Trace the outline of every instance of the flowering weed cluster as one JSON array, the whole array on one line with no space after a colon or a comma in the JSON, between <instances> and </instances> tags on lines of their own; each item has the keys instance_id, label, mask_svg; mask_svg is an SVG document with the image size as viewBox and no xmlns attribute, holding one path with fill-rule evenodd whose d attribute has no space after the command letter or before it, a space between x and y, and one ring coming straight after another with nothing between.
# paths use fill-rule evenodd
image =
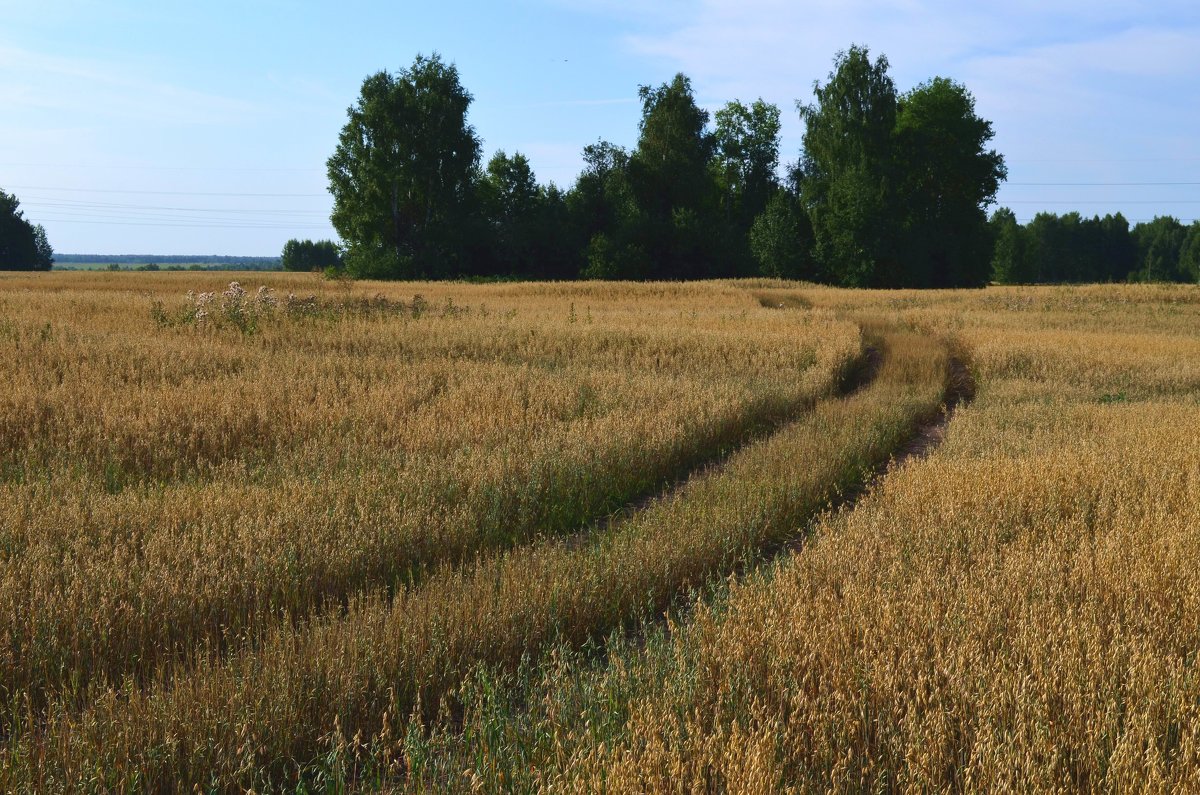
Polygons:
<instances>
[{"instance_id":1,"label":"flowering weed cluster","mask_svg":"<svg viewBox=\"0 0 1200 795\"><path fill-rule=\"evenodd\" d=\"M315 318L337 320L352 316L372 316L377 315L408 316L416 320L430 312L429 302L420 294L415 294L410 301L395 300L378 293L372 297L353 297L343 287L336 298L322 298L312 294L302 297L290 292L282 300L276 297L274 289L263 285L251 294L235 280L222 292L187 291L184 305L174 312L167 309L161 299L153 299L151 306L151 316L161 328L188 326L201 329L234 328L244 334L260 332L262 322L276 316L292 319ZM468 308L455 305L452 298L447 297L439 313L440 318L468 313Z\"/></svg>"},{"instance_id":2,"label":"flowering weed cluster","mask_svg":"<svg viewBox=\"0 0 1200 795\"><path fill-rule=\"evenodd\" d=\"M245 335L258 331L260 321L274 313L279 304L273 289L262 285L251 295L236 280L220 293L187 291L185 305L175 313L167 311L161 300L154 300L151 309L152 316L161 327L188 325L203 328L234 327ZM289 305L296 298L290 294L288 300Z\"/></svg>"}]
</instances>

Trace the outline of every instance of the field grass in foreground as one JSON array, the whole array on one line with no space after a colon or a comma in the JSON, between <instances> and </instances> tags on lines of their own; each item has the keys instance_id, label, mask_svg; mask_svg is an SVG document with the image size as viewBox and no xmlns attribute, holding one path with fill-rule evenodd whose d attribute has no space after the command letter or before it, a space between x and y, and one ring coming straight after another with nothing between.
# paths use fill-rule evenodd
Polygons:
<instances>
[{"instance_id":1,"label":"field grass in foreground","mask_svg":"<svg viewBox=\"0 0 1200 795\"><path fill-rule=\"evenodd\" d=\"M1200 549L1200 289L1148 286L869 293L756 281L686 285L355 285L353 294L305 276L264 275L277 306L189 315L178 275L50 274L0 278L0 338L14 377L0 399L0 683L4 695L0 787L4 791L352 788L601 790L1192 789L1200 745L1195 659L1200 645L1200 592L1189 577ZM892 470L851 510L820 514L830 500L870 473L941 400L950 343L972 366L979 398L955 415L937 452ZM861 330L886 337L882 367L871 385L846 397L835 388L862 346ZM221 292L220 276L203 275L185 287ZM688 483L654 503L643 499L689 473Z\"/></svg>"},{"instance_id":2,"label":"field grass in foreground","mask_svg":"<svg viewBox=\"0 0 1200 795\"><path fill-rule=\"evenodd\" d=\"M0 606L0 667L7 737L39 723L46 710L81 708L110 686L165 681L317 615L369 596L383 601L437 572L512 546L576 532L807 409L832 389L861 349L859 329L829 312L785 313L766 309L744 291L716 286L547 286L377 285L364 297L304 276L274 276L275 307L251 303L253 297L214 298L205 319L188 310L177 276L49 274L0 278L0 343L8 349L9 381L0 398ZM225 285L209 276L187 286L219 293Z\"/></svg>"},{"instance_id":3,"label":"field grass in foreground","mask_svg":"<svg viewBox=\"0 0 1200 795\"><path fill-rule=\"evenodd\" d=\"M145 277L128 293L129 276L52 276L0 282L0 344L7 346L8 384L0 399L0 555L0 678L13 700L88 699L88 688L164 676L178 663L194 664L229 646L244 645L274 625L345 604L360 592L395 588L494 549L576 531L807 408L831 388L860 345L857 327L825 313L791 315L762 309L741 292L708 288L600 287L575 291L395 285L373 302L353 303L315 278L280 279L277 306L249 323L216 325L219 309L202 322L160 325L150 314L155 297L173 318L186 306L177 277ZM304 297L309 289L323 291L315 308ZM291 313L285 295L300 293Z\"/></svg>"},{"instance_id":4,"label":"field grass in foreground","mask_svg":"<svg viewBox=\"0 0 1200 795\"><path fill-rule=\"evenodd\" d=\"M177 782L261 788L289 784L322 752L329 730L370 737L453 694L465 675L480 662L512 667L550 642L579 644L634 619L659 614L683 591L752 558L758 550L795 536L807 519L841 491L853 487L939 406L946 375L944 346L913 334L885 337L883 363L873 384L851 397L828 399L774 436L741 449L724 467L696 477L675 495L580 543L541 543L435 578L389 602L372 596L353 603L346 615L270 634L255 650L147 689L132 688L99 697L82 713L54 712L45 728L10 746L10 764L19 769L38 758L39 764L19 774L53 783L98 781L106 790Z\"/></svg>"},{"instance_id":5,"label":"field grass in foreground","mask_svg":"<svg viewBox=\"0 0 1200 795\"><path fill-rule=\"evenodd\" d=\"M418 741L408 740L412 789L514 788L562 792L1193 791L1200 787L1200 592L1194 576L1200 542L1200 290L1141 287L914 294L802 293L815 302L880 313L901 324L954 335L971 350L979 397L955 415L943 447L890 473L851 511L829 515L802 551L696 605L684 621L636 642L613 639L602 664L565 649L512 675L485 668L465 690L466 714L452 723L434 721ZM367 754L346 741L341 750L346 765Z\"/></svg>"}]
</instances>

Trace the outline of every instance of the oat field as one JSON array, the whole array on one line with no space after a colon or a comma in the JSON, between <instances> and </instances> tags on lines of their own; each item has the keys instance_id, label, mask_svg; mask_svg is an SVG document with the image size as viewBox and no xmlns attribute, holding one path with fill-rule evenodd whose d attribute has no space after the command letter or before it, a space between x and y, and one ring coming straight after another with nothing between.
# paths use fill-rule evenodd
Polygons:
<instances>
[{"instance_id":1,"label":"oat field","mask_svg":"<svg viewBox=\"0 0 1200 795\"><path fill-rule=\"evenodd\" d=\"M1147 285L864 293L769 281L645 284L330 283L305 275L171 273L53 273L0 277L0 698L0 790L17 792L328 791L812 792L817 791L1176 791L1200 788L1200 393L1200 287Z\"/></svg>"}]
</instances>

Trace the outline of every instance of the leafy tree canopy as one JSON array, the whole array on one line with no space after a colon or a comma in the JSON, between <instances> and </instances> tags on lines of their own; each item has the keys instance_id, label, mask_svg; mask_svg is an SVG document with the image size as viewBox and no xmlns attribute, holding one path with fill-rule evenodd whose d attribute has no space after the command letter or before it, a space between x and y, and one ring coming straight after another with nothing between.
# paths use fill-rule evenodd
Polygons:
<instances>
[{"instance_id":1,"label":"leafy tree canopy","mask_svg":"<svg viewBox=\"0 0 1200 795\"><path fill-rule=\"evenodd\" d=\"M1181 247L1178 271L1185 280L1193 282L1200 282L1200 221L1195 221L1188 227L1186 236Z\"/></svg>"},{"instance_id":2,"label":"leafy tree canopy","mask_svg":"<svg viewBox=\"0 0 1200 795\"><path fill-rule=\"evenodd\" d=\"M1038 213L1028 224L1020 225L1011 210L1002 207L993 214L990 224L993 241L993 278L1000 283L1017 284L1119 281L1129 278L1137 266L1137 253L1127 220L1120 214L1084 218L1077 211L1059 215L1052 213Z\"/></svg>"},{"instance_id":3,"label":"leafy tree canopy","mask_svg":"<svg viewBox=\"0 0 1200 795\"><path fill-rule=\"evenodd\" d=\"M1139 224L1131 231L1137 247L1138 267L1135 277L1143 281L1190 281L1189 275L1181 269L1181 255L1188 237L1188 229L1176 218L1169 216L1155 217L1151 222Z\"/></svg>"},{"instance_id":4,"label":"leafy tree canopy","mask_svg":"<svg viewBox=\"0 0 1200 795\"><path fill-rule=\"evenodd\" d=\"M986 147L993 136L990 122L976 116L973 96L960 84L937 77L899 96L882 55L872 61L866 48L854 47L838 55L827 83L814 86L815 102L798 107L807 128L798 177L801 195L813 225L817 255L831 279L848 286L895 287L981 286L990 279L991 242L984 208L991 203L1006 172L1001 155Z\"/></svg>"},{"instance_id":5,"label":"leafy tree canopy","mask_svg":"<svg viewBox=\"0 0 1200 795\"><path fill-rule=\"evenodd\" d=\"M752 219L764 210L769 199L778 187L776 172L779 164L779 137L781 126L781 116L779 108L760 99L748 106L736 100L728 103L715 113L716 170L723 192L731 204L735 215Z\"/></svg>"},{"instance_id":6,"label":"leafy tree canopy","mask_svg":"<svg viewBox=\"0 0 1200 795\"><path fill-rule=\"evenodd\" d=\"M866 48L854 47L837 55L827 83L814 85L815 102L797 107L806 127L800 171L801 195L813 227L817 255L837 282L847 286L882 286L892 280L902 208L894 172L897 165L892 145L898 109L897 90L888 73L888 60L882 55L872 62Z\"/></svg>"},{"instance_id":7,"label":"leafy tree canopy","mask_svg":"<svg viewBox=\"0 0 1200 795\"><path fill-rule=\"evenodd\" d=\"M328 240L319 241L291 239L282 248L280 265L287 271L310 271L341 267L341 253L336 243Z\"/></svg>"},{"instance_id":8,"label":"leafy tree canopy","mask_svg":"<svg viewBox=\"0 0 1200 795\"><path fill-rule=\"evenodd\" d=\"M720 234L713 224L716 208L716 189L709 168L714 149L714 137L708 129L709 114L696 104L690 80L678 73L673 80L658 87L642 86L638 91L643 107L638 144L629 161L629 180L638 210L639 229L634 233L636 244L648 257L652 278L683 279L713 275Z\"/></svg>"},{"instance_id":9,"label":"leafy tree canopy","mask_svg":"<svg viewBox=\"0 0 1200 795\"><path fill-rule=\"evenodd\" d=\"M487 222L490 242L490 267L496 275L518 275L534 278L572 278L578 274L577 250L573 251L573 243L565 196L552 184L544 187L539 185L526 157L518 152L511 156L499 150L489 162L479 185L480 203Z\"/></svg>"},{"instance_id":10,"label":"leafy tree canopy","mask_svg":"<svg viewBox=\"0 0 1200 795\"><path fill-rule=\"evenodd\" d=\"M987 147L994 134L990 123L976 115L974 99L964 86L944 78L934 78L900 97L894 137L895 151L899 161L895 170L903 205L900 264L901 274L891 281L918 287L984 286L991 277L990 245L985 206L993 202L1000 185L1007 173L1002 156Z\"/></svg>"},{"instance_id":11,"label":"leafy tree canopy","mask_svg":"<svg viewBox=\"0 0 1200 795\"><path fill-rule=\"evenodd\" d=\"M460 267L465 253L461 225L472 216L476 173L480 158L480 142L466 118L472 96L461 86L456 66L445 64L436 53L431 57L418 56L411 67L393 75L382 71L364 80L358 102L348 110L348 119L327 167L334 207L331 220L347 247L347 266L358 275L397 277L447 276Z\"/></svg>"},{"instance_id":12,"label":"leafy tree canopy","mask_svg":"<svg viewBox=\"0 0 1200 795\"><path fill-rule=\"evenodd\" d=\"M811 224L799 200L791 192L779 190L768 202L764 211L757 216L750 230L750 245L761 275L777 278L815 280L821 278L813 258L812 235Z\"/></svg>"},{"instance_id":13,"label":"leafy tree canopy","mask_svg":"<svg viewBox=\"0 0 1200 795\"><path fill-rule=\"evenodd\" d=\"M0 191L0 270L50 270L54 260L54 252L48 241L44 227L30 223L19 208L20 204L16 196Z\"/></svg>"}]
</instances>

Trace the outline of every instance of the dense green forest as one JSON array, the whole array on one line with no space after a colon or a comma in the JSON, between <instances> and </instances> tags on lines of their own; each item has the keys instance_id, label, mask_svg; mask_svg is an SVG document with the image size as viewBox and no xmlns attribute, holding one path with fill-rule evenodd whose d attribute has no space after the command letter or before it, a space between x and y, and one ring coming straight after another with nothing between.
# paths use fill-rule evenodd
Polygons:
<instances>
[{"instance_id":1,"label":"dense green forest","mask_svg":"<svg viewBox=\"0 0 1200 795\"><path fill-rule=\"evenodd\" d=\"M1040 212L1028 224L1020 225L1011 210L1003 207L992 214L991 221L993 245L993 277L996 282L1013 284L1130 281L1193 282L1200 280L1200 221L1186 226L1173 217L1164 216L1132 226L1121 214L1085 218L1075 211L1061 216Z\"/></svg>"},{"instance_id":2,"label":"dense green forest","mask_svg":"<svg viewBox=\"0 0 1200 795\"><path fill-rule=\"evenodd\" d=\"M341 241L289 240L279 257L54 255L43 229L24 219L15 197L0 192L0 268L38 269L82 263L141 269L272 269L340 271L359 278L693 279L763 275L855 287L973 287L987 284L1200 280L1200 222L1187 225L1170 216L1132 225L1121 215L1039 214L1023 225L1007 207L986 214L1007 174L1003 156L990 147L993 125L976 114L974 98L964 85L938 76L901 93L889 75L887 59L854 46L837 54L827 80L814 84L812 101L795 103L806 130L795 162L781 168L781 110L771 103L730 101L711 114L697 103L690 80L681 73L662 85L638 87L641 110L636 145L629 149L601 139L583 148L584 169L568 189L538 182L525 155L499 151L483 164L481 139L466 119L472 96L460 83L457 68L437 56L418 56L410 68L368 76L326 165L333 204L331 219Z\"/></svg>"},{"instance_id":3,"label":"dense green forest","mask_svg":"<svg viewBox=\"0 0 1200 795\"><path fill-rule=\"evenodd\" d=\"M342 239L345 268L355 277L428 278L513 275L532 278L679 279L768 275L866 287L981 286L991 279L992 235L986 212L1006 174L1002 156L987 146L993 135L991 124L976 115L973 97L962 84L936 77L902 94L888 75L888 61L856 46L837 55L826 83L816 85L812 103L797 106L806 127L800 160L780 175L780 110L770 103L731 101L712 114L698 106L690 80L681 73L665 84L638 88L641 111L636 145L630 150L601 139L583 149L584 169L570 190L539 184L523 154L498 152L483 165L480 139L466 120L472 97L459 81L456 68L435 56L418 56L410 69L367 77L327 166L334 206L331 220Z\"/></svg>"},{"instance_id":4,"label":"dense green forest","mask_svg":"<svg viewBox=\"0 0 1200 795\"><path fill-rule=\"evenodd\" d=\"M1200 274L1200 223L1187 227L1171 217L1131 226L1122 216L1039 215L1023 226L1007 208L985 215L1007 173L1002 155L989 148L993 126L976 114L973 96L963 85L937 76L902 94L888 75L888 60L856 46L837 54L826 82L814 84L813 100L796 106L806 129L796 163L780 170L780 109L770 103L731 101L711 115L698 105L689 79L681 74L666 84L638 88L642 109L636 145L630 150L602 140L583 148L584 169L569 190L538 183L525 156L500 151L482 165L480 139L466 120L472 97L460 83L457 70L434 54L395 74L381 72L367 78L327 165L343 267L352 275L377 278L518 277L541 279L684 279L762 275L862 287L940 287L1123 280L1196 281ZM334 264L331 242L289 241L290 252L325 250L322 268Z\"/></svg>"}]
</instances>

